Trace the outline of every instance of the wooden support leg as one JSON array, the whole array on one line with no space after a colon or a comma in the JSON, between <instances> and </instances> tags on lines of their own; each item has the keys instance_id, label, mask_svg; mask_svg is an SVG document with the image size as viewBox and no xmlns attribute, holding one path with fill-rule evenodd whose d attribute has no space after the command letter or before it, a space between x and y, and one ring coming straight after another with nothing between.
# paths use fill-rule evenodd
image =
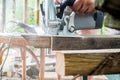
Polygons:
<instances>
[{"instance_id":1,"label":"wooden support leg","mask_svg":"<svg viewBox=\"0 0 120 80\"><path fill-rule=\"evenodd\" d=\"M0 46L0 64L2 64L2 57L4 52L7 48L6 47L4 51L3 49L5 44L3 43L1 43ZM2 50L3 50L3 51L2 52Z\"/></svg>"},{"instance_id":2,"label":"wooden support leg","mask_svg":"<svg viewBox=\"0 0 120 80\"><path fill-rule=\"evenodd\" d=\"M44 48L41 48L40 51L40 65L39 74L39 78L40 76L39 80L44 80L44 74L45 62L45 53Z\"/></svg>"},{"instance_id":3,"label":"wooden support leg","mask_svg":"<svg viewBox=\"0 0 120 80\"><path fill-rule=\"evenodd\" d=\"M24 48L19 49L21 50L22 62L22 80L26 80L26 53Z\"/></svg>"},{"instance_id":4,"label":"wooden support leg","mask_svg":"<svg viewBox=\"0 0 120 80\"><path fill-rule=\"evenodd\" d=\"M36 56L34 52L33 54L33 51L30 49L26 47L23 48L28 52L29 52L29 54L33 57L37 64L38 69L40 66L39 61Z\"/></svg>"},{"instance_id":5,"label":"wooden support leg","mask_svg":"<svg viewBox=\"0 0 120 80\"><path fill-rule=\"evenodd\" d=\"M58 80L62 80L61 75L58 74L58 76L57 74Z\"/></svg>"}]
</instances>

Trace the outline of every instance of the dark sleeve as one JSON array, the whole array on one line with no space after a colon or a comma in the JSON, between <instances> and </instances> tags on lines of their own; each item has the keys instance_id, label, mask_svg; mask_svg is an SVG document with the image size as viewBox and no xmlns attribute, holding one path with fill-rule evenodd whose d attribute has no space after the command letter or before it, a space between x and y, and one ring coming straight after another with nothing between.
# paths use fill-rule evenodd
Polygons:
<instances>
[{"instance_id":1,"label":"dark sleeve","mask_svg":"<svg viewBox=\"0 0 120 80\"><path fill-rule=\"evenodd\" d=\"M96 0L95 3L95 8L102 11L107 12L113 16L120 19L120 15L119 17L120 13L120 4L119 0Z\"/></svg>"}]
</instances>

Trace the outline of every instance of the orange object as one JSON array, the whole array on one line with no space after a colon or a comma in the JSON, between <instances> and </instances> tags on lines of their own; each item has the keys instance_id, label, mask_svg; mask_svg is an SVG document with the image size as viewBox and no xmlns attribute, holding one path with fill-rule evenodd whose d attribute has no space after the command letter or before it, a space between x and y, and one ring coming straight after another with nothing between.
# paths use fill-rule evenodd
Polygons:
<instances>
[{"instance_id":1,"label":"orange object","mask_svg":"<svg viewBox=\"0 0 120 80\"><path fill-rule=\"evenodd\" d=\"M0 66L2 63L2 56L0 54Z\"/></svg>"}]
</instances>

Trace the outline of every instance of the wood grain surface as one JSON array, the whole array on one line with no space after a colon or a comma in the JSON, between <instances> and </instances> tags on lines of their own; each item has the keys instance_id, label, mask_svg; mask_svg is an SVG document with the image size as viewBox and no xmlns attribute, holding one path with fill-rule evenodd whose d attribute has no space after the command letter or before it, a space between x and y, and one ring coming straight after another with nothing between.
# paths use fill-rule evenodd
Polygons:
<instances>
[{"instance_id":1,"label":"wood grain surface","mask_svg":"<svg viewBox=\"0 0 120 80\"><path fill-rule=\"evenodd\" d=\"M69 75L82 75L80 76L87 75L96 75L111 74L119 74L120 72L120 68L119 70L120 64L120 53L119 51L117 52L103 53L101 54L100 52L94 53L96 52L92 53L87 52L85 53L66 53L68 52L64 53L58 53L57 51L56 58L56 71L58 74L63 76L64 75L68 76Z\"/></svg>"}]
</instances>

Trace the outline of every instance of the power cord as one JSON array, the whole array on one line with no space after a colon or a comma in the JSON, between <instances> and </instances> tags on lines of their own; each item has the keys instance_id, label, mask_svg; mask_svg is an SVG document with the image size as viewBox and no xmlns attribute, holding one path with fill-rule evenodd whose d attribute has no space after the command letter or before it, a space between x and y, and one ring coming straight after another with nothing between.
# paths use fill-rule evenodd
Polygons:
<instances>
[{"instance_id":1,"label":"power cord","mask_svg":"<svg viewBox=\"0 0 120 80\"><path fill-rule=\"evenodd\" d=\"M8 46L8 47L5 59L4 60L2 66L1 64L0 72L1 74L0 75L1 79L0 80L2 80L2 76L3 78L2 74L3 68L8 56L9 52L10 44L13 37L13 35L11 35L9 39L7 44Z\"/></svg>"}]
</instances>

